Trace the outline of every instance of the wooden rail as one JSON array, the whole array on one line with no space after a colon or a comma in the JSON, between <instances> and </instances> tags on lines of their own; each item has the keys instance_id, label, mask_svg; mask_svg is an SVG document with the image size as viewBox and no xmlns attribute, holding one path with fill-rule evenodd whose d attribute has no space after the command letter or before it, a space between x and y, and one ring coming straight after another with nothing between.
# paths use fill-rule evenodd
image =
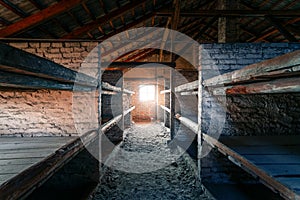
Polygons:
<instances>
[{"instance_id":1,"label":"wooden rail","mask_svg":"<svg viewBox=\"0 0 300 200\"><path fill-rule=\"evenodd\" d=\"M127 89L123 89L123 92L131 95L135 94L135 92L133 91L131 91Z\"/></svg>"},{"instance_id":2,"label":"wooden rail","mask_svg":"<svg viewBox=\"0 0 300 200\"><path fill-rule=\"evenodd\" d=\"M102 92L101 93L105 95L115 95L118 93L113 91L102 90Z\"/></svg>"},{"instance_id":3,"label":"wooden rail","mask_svg":"<svg viewBox=\"0 0 300 200\"><path fill-rule=\"evenodd\" d=\"M171 112L170 109L162 105L159 106L165 111L169 113Z\"/></svg>"},{"instance_id":4,"label":"wooden rail","mask_svg":"<svg viewBox=\"0 0 300 200\"><path fill-rule=\"evenodd\" d=\"M137 107L133 106L132 107L125 111L124 111L123 115L124 113L124 117L125 116L129 113L133 111L133 110Z\"/></svg>"},{"instance_id":5,"label":"wooden rail","mask_svg":"<svg viewBox=\"0 0 300 200\"><path fill-rule=\"evenodd\" d=\"M198 91L190 91L186 92L181 92L180 95L185 96L198 95Z\"/></svg>"},{"instance_id":6,"label":"wooden rail","mask_svg":"<svg viewBox=\"0 0 300 200\"><path fill-rule=\"evenodd\" d=\"M102 125L101 128L102 133L104 133L108 131L109 130L119 122L122 118L122 114L121 114L117 116L111 120Z\"/></svg>"},{"instance_id":7,"label":"wooden rail","mask_svg":"<svg viewBox=\"0 0 300 200\"><path fill-rule=\"evenodd\" d=\"M234 84L251 82L266 81L276 78L292 76L300 74L300 50L290 53L268 60L263 61L255 64L250 65L241 69L205 80L203 83L205 87L213 87L225 85L225 86Z\"/></svg>"},{"instance_id":8,"label":"wooden rail","mask_svg":"<svg viewBox=\"0 0 300 200\"><path fill-rule=\"evenodd\" d=\"M175 92L180 92L193 90L198 88L199 82L198 84L198 80L191 82L178 86L175 88Z\"/></svg>"},{"instance_id":9,"label":"wooden rail","mask_svg":"<svg viewBox=\"0 0 300 200\"><path fill-rule=\"evenodd\" d=\"M169 88L168 90L164 90L160 91L160 94L164 94L172 92L171 91Z\"/></svg>"},{"instance_id":10,"label":"wooden rail","mask_svg":"<svg viewBox=\"0 0 300 200\"><path fill-rule=\"evenodd\" d=\"M185 117L183 117L179 114L176 114L175 117L177 119L184 125L191 130L196 134L198 133L198 124L189 119Z\"/></svg>"},{"instance_id":11,"label":"wooden rail","mask_svg":"<svg viewBox=\"0 0 300 200\"><path fill-rule=\"evenodd\" d=\"M28 76L29 75L33 77L46 78L46 79L63 83L70 83L89 87L96 88L97 84L97 80L90 76L75 71L64 67L63 66L46 59L29 53L24 51L5 44L0 42L0 70L8 72L13 73L19 74L18 78L22 78L20 76L25 75L23 81L19 81L19 85L27 80ZM35 81L39 81L42 79L35 79ZM49 82L47 83L52 84L54 82ZM44 80L44 84L46 83Z\"/></svg>"},{"instance_id":12,"label":"wooden rail","mask_svg":"<svg viewBox=\"0 0 300 200\"><path fill-rule=\"evenodd\" d=\"M122 92L122 88L114 86L106 82L102 82L102 88L104 89L113 91L118 92Z\"/></svg>"}]
</instances>

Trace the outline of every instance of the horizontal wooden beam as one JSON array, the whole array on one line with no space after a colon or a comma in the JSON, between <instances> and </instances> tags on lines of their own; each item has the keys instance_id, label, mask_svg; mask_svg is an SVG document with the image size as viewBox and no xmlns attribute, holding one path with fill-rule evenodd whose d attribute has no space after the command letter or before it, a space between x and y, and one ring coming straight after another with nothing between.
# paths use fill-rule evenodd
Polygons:
<instances>
[{"instance_id":1,"label":"horizontal wooden beam","mask_svg":"<svg viewBox=\"0 0 300 200\"><path fill-rule=\"evenodd\" d=\"M273 80L272 81L255 83L243 85L235 86L230 87L225 90L227 95L234 94L261 94L282 93L299 93L300 91L300 77L295 77L297 78L292 77L294 78L285 78Z\"/></svg>"},{"instance_id":2,"label":"horizontal wooden beam","mask_svg":"<svg viewBox=\"0 0 300 200\"><path fill-rule=\"evenodd\" d=\"M124 117L125 116L129 113L133 111L133 110L137 107L133 106L132 107L125 111L124 111L123 115L124 113Z\"/></svg>"},{"instance_id":3,"label":"horizontal wooden beam","mask_svg":"<svg viewBox=\"0 0 300 200\"><path fill-rule=\"evenodd\" d=\"M159 106L165 111L169 113L170 113L170 109L162 105Z\"/></svg>"},{"instance_id":4,"label":"horizontal wooden beam","mask_svg":"<svg viewBox=\"0 0 300 200\"><path fill-rule=\"evenodd\" d=\"M116 92L122 92L122 88L114 86L106 82L102 82L102 88L108 90L110 90Z\"/></svg>"},{"instance_id":5,"label":"horizontal wooden beam","mask_svg":"<svg viewBox=\"0 0 300 200\"><path fill-rule=\"evenodd\" d=\"M102 89L101 94L106 95L115 95L119 93L112 91L103 90Z\"/></svg>"},{"instance_id":6,"label":"horizontal wooden beam","mask_svg":"<svg viewBox=\"0 0 300 200\"><path fill-rule=\"evenodd\" d=\"M175 117L177 119L185 126L191 130L196 134L197 134L198 130L198 124L189 119L185 117L182 117L180 114L176 114Z\"/></svg>"},{"instance_id":7,"label":"horizontal wooden beam","mask_svg":"<svg viewBox=\"0 0 300 200\"><path fill-rule=\"evenodd\" d=\"M174 68L176 67L176 63L168 62L113 62L111 63L103 63L100 65L104 66L108 66L109 68L118 69L125 69L138 67L141 68L152 68L161 67L162 65Z\"/></svg>"},{"instance_id":8,"label":"horizontal wooden beam","mask_svg":"<svg viewBox=\"0 0 300 200\"><path fill-rule=\"evenodd\" d=\"M187 92L181 92L180 94L181 96L185 96L198 95L198 91L189 91Z\"/></svg>"},{"instance_id":9,"label":"horizontal wooden beam","mask_svg":"<svg viewBox=\"0 0 300 200\"><path fill-rule=\"evenodd\" d=\"M58 81L31 76L30 75L18 74L9 72L1 71L0 69L0 87L3 88L7 88L28 89L47 89L60 90L81 91L92 91L96 89L96 87L86 87L78 85L74 86L74 84L72 83L62 83Z\"/></svg>"},{"instance_id":10,"label":"horizontal wooden beam","mask_svg":"<svg viewBox=\"0 0 300 200\"><path fill-rule=\"evenodd\" d=\"M0 30L0 37L6 37L11 36L18 33L23 32L45 21L49 20L53 17L66 11L70 9L84 1L85 0L63 0L51 6L31 15L10 25L5 28Z\"/></svg>"},{"instance_id":11,"label":"horizontal wooden beam","mask_svg":"<svg viewBox=\"0 0 300 200\"><path fill-rule=\"evenodd\" d=\"M186 91L193 90L198 88L198 80L191 82L178 86L175 88L175 92L181 92Z\"/></svg>"},{"instance_id":12,"label":"horizontal wooden beam","mask_svg":"<svg viewBox=\"0 0 300 200\"><path fill-rule=\"evenodd\" d=\"M267 16L286 17L291 17L300 16L300 10L198 10L196 11L181 11L180 16L183 17L211 17L215 16L224 17L263 17ZM162 11L156 12L157 16L161 16L168 17L172 15L172 11L168 10L164 11Z\"/></svg>"},{"instance_id":13,"label":"horizontal wooden beam","mask_svg":"<svg viewBox=\"0 0 300 200\"><path fill-rule=\"evenodd\" d=\"M81 85L92 87L97 87L97 80L90 76L75 71L62 66L49 60L45 59L10 46L0 42L0 70L21 74L29 75L42 78L45 78L65 83L75 83Z\"/></svg>"},{"instance_id":14,"label":"horizontal wooden beam","mask_svg":"<svg viewBox=\"0 0 300 200\"><path fill-rule=\"evenodd\" d=\"M118 123L122 118L122 114L117 116L116 117L102 125L101 128L102 133L105 133Z\"/></svg>"},{"instance_id":15,"label":"horizontal wooden beam","mask_svg":"<svg viewBox=\"0 0 300 200\"><path fill-rule=\"evenodd\" d=\"M205 87L214 87L220 85L230 85L239 83L263 81L278 77L287 76L297 75L300 70L300 50L299 50L275 58L256 63L235 71L221 75L205 80L203 83Z\"/></svg>"},{"instance_id":16,"label":"horizontal wooden beam","mask_svg":"<svg viewBox=\"0 0 300 200\"><path fill-rule=\"evenodd\" d=\"M160 94L164 94L172 92L171 91L169 88L168 90L164 90L160 91Z\"/></svg>"},{"instance_id":17,"label":"horizontal wooden beam","mask_svg":"<svg viewBox=\"0 0 300 200\"><path fill-rule=\"evenodd\" d=\"M136 93L133 91L131 91L127 89L123 89L123 91L124 93L132 95Z\"/></svg>"}]
</instances>

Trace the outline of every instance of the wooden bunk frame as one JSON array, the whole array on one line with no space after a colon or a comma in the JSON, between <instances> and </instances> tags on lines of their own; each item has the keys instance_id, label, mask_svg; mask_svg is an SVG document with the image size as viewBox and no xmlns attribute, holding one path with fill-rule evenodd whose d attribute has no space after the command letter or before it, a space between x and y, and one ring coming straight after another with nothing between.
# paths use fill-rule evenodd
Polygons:
<instances>
[{"instance_id":1,"label":"wooden bunk frame","mask_svg":"<svg viewBox=\"0 0 300 200\"><path fill-rule=\"evenodd\" d=\"M300 136L284 136L252 137L248 136L241 137L233 136L221 137L216 139L206 134L201 132L202 98L198 98L198 123L178 114L175 115L176 119L182 124L198 135L198 161L199 177L201 181L201 155L202 145L204 141L224 155L232 162L243 169L265 185L286 199L300 199L300 141ZM198 72L199 76L199 80L176 87L175 91L183 95L189 95L202 94L203 89L208 90L212 95L259 94L286 93L300 92L300 51L296 51L268 60L254 64L232 72L221 75L202 81L202 72L200 67ZM199 91L194 91L197 87ZM256 147L259 150L255 151Z\"/></svg>"},{"instance_id":2,"label":"wooden bunk frame","mask_svg":"<svg viewBox=\"0 0 300 200\"><path fill-rule=\"evenodd\" d=\"M22 198L28 195L52 176L56 172L85 148L98 138L100 133L105 133L122 119L124 124L124 116L128 114L135 108L134 106L125 111L123 110L121 114L103 125L101 125L101 95L113 95L119 93L131 95L135 92L113 86L106 83L101 83L101 63L99 62L98 70L100 71L97 78L86 75L64 67L51 61L10 46L0 42L0 88L10 89L15 88L20 89L43 89L66 90L72 91L76 90L87 92L97 90L99 94L98 101L99 106L98 110L99 114L99 125L98 129L89 131L81 136L63 138L61 137L53 137L54 143L45 143L41 148L49 148L47 153L39 155L38 159L28 165L25 165L10 176L2 176L0 187L0 199L15 199ZM12 137L2 137L1 142L7 143L10 149L17 151L21 148L28 147L33 144L31 138L24 138L22 142L7 142L11 141ZM46 140L49 142L49 137L40 137L34 139L42 142ZM57 142L61 139L63 142ZM102 87L97 86L102 85Z\"/></svg>"}]
</instances>

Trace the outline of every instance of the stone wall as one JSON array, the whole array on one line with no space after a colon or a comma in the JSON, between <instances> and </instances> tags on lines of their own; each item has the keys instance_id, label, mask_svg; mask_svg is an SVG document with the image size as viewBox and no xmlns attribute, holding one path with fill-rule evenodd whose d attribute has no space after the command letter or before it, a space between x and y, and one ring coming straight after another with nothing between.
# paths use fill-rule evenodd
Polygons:
<instances>
[{"instance_id":1,"label":"stone wall","mask_svg":"<svg viewBox=\"0 0 300 200\"><path fill-rule=\"evenodd\" d=\"M233 95L225 97L216 97L212 96L205 90L202 99L203 97L202 131L217 138L221 135L239 136L254 135L286 135L299 134L300 126L300 119L299 110L300 112L299 94L267 94L245 95ZM206 79L221 74L243 68L245 66L300 49L300 44L296 43L263 43L249 44L203 44L200 48L201 52L199 56L200 64L203 70L203 78ZM236 183L241 180L246 183L251 183L256 182L244 172L226 159L216 151L211 151L207 156L202 159L202 176L204 182L217 183ZM209 146L204 144L204 148L210 150Z\"/></svg>"},{"instance_id":2,"label":"stone wall","mask_svg":"<svg viewBox=\"0 0 300 200\"><path fill-rule=\"evenodd\" d=\"M34 136L49 135L74 135L78 134L74 121L73 115L80 116L81 124L79 126L80 132L94 127L96 125L90 123L90 118L97 119L97 116L88 116L87 110L79 107L84 105L84 108L90 108L88 105L96 99L90 99L91 95L76 93L76 99L80 98L80 104L75 114L73 111L73 107L74 93L70 91L42 90L22 90L18 89L4 90L0 90L0 134L3 135ZM9 45L48 59L74 70L79 70L80 67L87 64L82 62L89 53L98 43L93 42L11 42ZM90 102L87 102L85 96L89 96L88 101Z\"/></svg>"}]
</instances>

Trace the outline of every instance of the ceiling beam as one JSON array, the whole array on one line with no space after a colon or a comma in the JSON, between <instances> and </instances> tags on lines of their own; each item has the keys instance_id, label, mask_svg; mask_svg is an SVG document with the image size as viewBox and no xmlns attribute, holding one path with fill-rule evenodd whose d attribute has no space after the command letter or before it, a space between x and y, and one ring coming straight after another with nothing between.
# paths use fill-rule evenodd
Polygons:
<instances>
[{"instance_id":1,"label":"ceiling beam","mask_svg":"<svg viewBox=\"0 0 300 200\"><path fill-rule=\"evenodd\" d=\"M85 0L63 0L55 4L29 16L15 23L10 25L5 28L0 30L0 37L7 37L13 35L17 33L23 32L43 22L48 20L53 17L66 11L70 9L84 1Z\"/></svg>"},{"instance_id":2,"label":"ceiling beam","mask_svg":"<svg viewBox=\"0 0 300 200\"><path fill-rule=\"evenodd\" d=\"M148 0L134 0L124 6L105 15L89 23L88 23L81 27L76 29L70 33L62 37L64 39L66 39L77 38L86 33L106 23L110 20L120 17L125 13L131 10L144 4Z\"/></svg>"},{"instance_id":3,"label":"ceiling beam","mask_svg":"<svg viewBox=\"0 0 300 200\"><path fill-rule=\"evenodd\" d=\"M266 19L277 29L278 29L281 34L290 42L298 42L298 40L283 26L282 25L277 19L271 16L267 16Z\"/></svg>"},{"instance_id":4,"label":"ceiling beam","mask_svg":"<svg viewBox=\"0 0 300 200\"><path fill-rule=\"evenodd\" d=\"M300 10L198 10L196 11L182 11L180 14L181 17L211 17L215 16L224 17L264 17L268 15L279 17L291 17L300 16ZM162 16L167 17L172 15L172 11L168 10L165 11L157 12L157 16Z\"/></svg>"}]
</instances>

